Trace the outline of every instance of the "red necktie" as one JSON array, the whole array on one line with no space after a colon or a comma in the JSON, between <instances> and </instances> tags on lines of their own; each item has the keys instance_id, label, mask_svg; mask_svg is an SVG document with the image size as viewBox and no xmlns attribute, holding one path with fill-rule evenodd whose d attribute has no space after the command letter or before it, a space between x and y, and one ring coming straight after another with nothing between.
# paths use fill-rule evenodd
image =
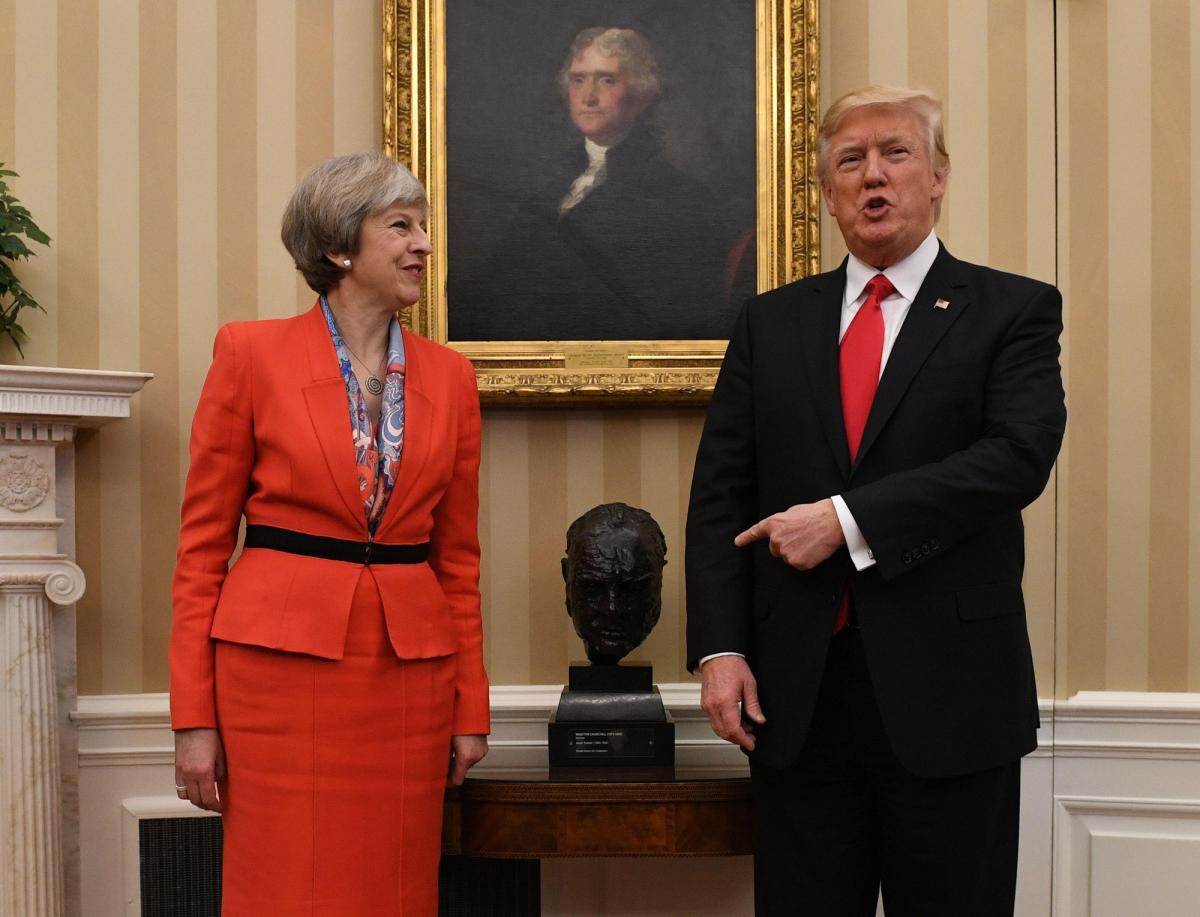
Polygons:
<instances>
[{"instance_id":1,"label":"red necktie","mask_svg":"<svg viewBox=\"0 0 1200 917\"><path fill-rule=\"evenodd\" d=\"M844 423L851 462L856 459L879 379L884 337L884 324L881 302L896 289L883 274L877 274L867 284L868 296L853 319L842 339L839 352L841 397ZM842 592L834 627L835 635L845 627L849 619L849 589Z\"/></svg>"}]
</instances>

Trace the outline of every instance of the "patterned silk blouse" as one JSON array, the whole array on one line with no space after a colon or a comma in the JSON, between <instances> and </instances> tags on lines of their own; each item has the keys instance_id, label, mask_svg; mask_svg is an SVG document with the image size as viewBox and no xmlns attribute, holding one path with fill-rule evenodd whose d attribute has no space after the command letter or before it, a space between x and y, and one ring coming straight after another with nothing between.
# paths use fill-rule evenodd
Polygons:
<instances>
[{"instance_id":1,"label":"patterned silk blouse","mask_svg":"<svg viewBox=\"0 0 1200 917\"><path fill-rule=\"evenodd\" d=\"M346 388L352 436L355 449L359 485L369 532L373 536L379 521L382 517L394 486L403 447L404 427L404 393L405 359L403 337L398 321L394 318L390 321L387 357L380 423L373 428L365 400L351 365L350 353L341 336L326 297L321 295L320 302L338 359L340 371Z\"/></svg>"}]
</instances>

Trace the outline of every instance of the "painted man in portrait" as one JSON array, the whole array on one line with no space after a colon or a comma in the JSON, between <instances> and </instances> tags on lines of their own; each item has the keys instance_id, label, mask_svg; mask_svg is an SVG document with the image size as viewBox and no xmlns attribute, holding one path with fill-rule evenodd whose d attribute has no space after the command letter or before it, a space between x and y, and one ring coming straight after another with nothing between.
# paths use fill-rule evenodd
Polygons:
<instances>
[{"instance_id":1,"label":"painted man in portrait","mask_svg":"<svg viewBox=\"0 0 1200 917\"><path fill-rule=\"evenodd\" d=\"M486 270L464 283L451 283L451 336L457 340L609 340L726 338L737 306L727 278L734 241L710 190L670 162L649 116L661 93L654 50L645 36L629 28L586 28L575 37L559 74L560 88L578 140L548 170L543 181L519 206L512 227L498 238L495 254Z\"/></svg>"}]
</instances>

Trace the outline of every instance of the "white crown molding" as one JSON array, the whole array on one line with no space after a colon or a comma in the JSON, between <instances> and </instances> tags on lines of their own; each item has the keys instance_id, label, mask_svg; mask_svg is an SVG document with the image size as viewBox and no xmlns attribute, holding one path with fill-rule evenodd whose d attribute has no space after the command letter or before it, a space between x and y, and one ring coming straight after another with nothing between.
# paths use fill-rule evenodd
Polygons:
<instances>
[{"instance_id":1,"label":"white crown molding","mask_svg":"<svg viewBox=\"0 0 1200 917\"><path fill-rule=\"evenodd\" d=\"M130 399L154 376L150 373L7 365L0 365L0 415L7 415L0 423L0 432L6 440L70 440L69 426L95 427L114 419L129 417ZM54 420L72 420L66 427L53 424Z\"/></svg>"}]
</instances>

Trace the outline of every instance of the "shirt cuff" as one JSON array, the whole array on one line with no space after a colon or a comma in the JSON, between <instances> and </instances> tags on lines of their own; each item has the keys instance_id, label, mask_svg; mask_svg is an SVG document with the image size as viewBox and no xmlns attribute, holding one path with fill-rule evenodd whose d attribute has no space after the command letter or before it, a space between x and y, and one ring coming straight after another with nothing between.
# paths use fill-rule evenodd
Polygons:
<instances>
[{"instance_id":1,"label":"shirt cuff","mask_svg":"<svg viewBox=\"0 0 1200 917\"><path fill-rule=\"evenodd\" d=\"M745 658L745 655L741 653L730 651L725 652L720 652L701 657L698 663L698 667L702 667L706 661L722 656L737 656L741 658Z\"/></svg>"},{"instance_id":2,"label":"shirt cuff","mask_svg":"<svg viewBox=\"0 0 1200 917\"><path fill-rule=\"evenodd\" d=\"M844 500L839 494L831 497L845 540L852 561L859 572L875 565L876 561L873 553L869 547L863 534L859 528Z\"/></svg>"}]
</instances>

